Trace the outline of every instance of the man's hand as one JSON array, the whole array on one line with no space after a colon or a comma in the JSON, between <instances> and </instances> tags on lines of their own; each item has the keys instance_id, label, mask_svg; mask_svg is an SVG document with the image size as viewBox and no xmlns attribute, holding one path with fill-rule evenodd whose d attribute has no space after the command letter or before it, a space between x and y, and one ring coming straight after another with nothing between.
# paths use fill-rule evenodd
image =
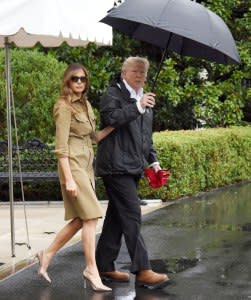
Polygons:
<instances>
[{"instance_id":1,"label":"man's hand","mask_svg":"<svg viewBox=\"0 0 251 300\"><path fill-rule=\"evenodd\" d=\"M143 109L147 108L148 107L153 108L155 104L155 94L150 92L145 94L144 94L142 98L140 100L140 104Z\"/></svg>"},{"instance_id":2,"label":"man's hand","mask_svg":"<svg viewBox=\"0 0 251 300\"><path fill-rule=\"evenodd\" d=\"M156 173L160 170L161 170L161 168L159 164L154 164L152 167Z\"/></svg>"}]
</instances>

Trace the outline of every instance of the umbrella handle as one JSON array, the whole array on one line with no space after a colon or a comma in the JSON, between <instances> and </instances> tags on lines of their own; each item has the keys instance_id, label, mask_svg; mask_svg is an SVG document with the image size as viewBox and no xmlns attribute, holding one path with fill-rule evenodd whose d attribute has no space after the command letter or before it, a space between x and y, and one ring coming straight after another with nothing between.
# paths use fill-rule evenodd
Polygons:
<instances>
[{"instance_id":1,"label":"umbrella handle","mask_svg":"<svg viewBox=\"0 0 251 300\"><path fill-rule=\"evenodd\" d=\"M160 63L156 74L155 77L152 87L152 92L156 91L155 90L156 85L158 77L162 67L164 61L166 57L167 51L172 35L172 33L170 33L167 41L166 46L162 55L161 61Z\"/></svg>"}]
</instances>

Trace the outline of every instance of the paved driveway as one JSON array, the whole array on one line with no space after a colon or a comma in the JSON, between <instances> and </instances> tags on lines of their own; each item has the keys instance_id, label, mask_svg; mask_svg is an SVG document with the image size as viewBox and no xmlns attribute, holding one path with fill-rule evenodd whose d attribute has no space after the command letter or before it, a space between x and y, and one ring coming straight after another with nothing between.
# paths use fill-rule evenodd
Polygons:
<instances>
[{"instance_id":1,"label":"paved driveway","mask_svg":"<svg viewBox=\"0 0 251 300\"><path fill-rule=\"evenodd\" d=\"M250 200L251 184L245 185L237 186L178 202L174 205L159 209L144 216L142 232L149 250L149 254L153 268L160 272L168 272L173 283L162 290L151 291L143 289L134 289L134 275L131 275L130 284L114 284L110 285L113 289L113 293L95 293L90 289L85 290L81 274L84 267L81 244L77 243L60 251L51 264L49 274L53 281L50 285L36 275L37 263L0 282L0 300L109 300L113 299L120 300L131 300L135 299L152 300L251 300L251 237L250 233L251 223L251 204ZM118 261L118 269L128 270L130 262L124 243Z\"/></svg>"}]
</instances>

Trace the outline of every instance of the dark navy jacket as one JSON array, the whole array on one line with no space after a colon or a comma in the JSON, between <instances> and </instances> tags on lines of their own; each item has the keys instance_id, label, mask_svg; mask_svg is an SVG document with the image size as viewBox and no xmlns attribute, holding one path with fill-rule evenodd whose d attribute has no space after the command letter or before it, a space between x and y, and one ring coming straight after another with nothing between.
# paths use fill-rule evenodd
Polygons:
<instances>
[{"instance_id":1,"label":"dark navy jacket","mask_svg":"<svg viewBox=\"0 0 251 300\"><path fill-rule=\"evenodd\" d=\"M98 146L96 160L96 175L101 176L119 174L142 175L143 170L146 165L157 161L156 153L153 147L152 140L152 122L153 114L151 109L149 109L143 114L139 113L136 103L136 99L130 98L130 94L123 82L120 78L116 78L111 84L101 99L100 105L101 129L109 125L115 128L115 130L99 143Z\"/></svg>"}]
</instances>

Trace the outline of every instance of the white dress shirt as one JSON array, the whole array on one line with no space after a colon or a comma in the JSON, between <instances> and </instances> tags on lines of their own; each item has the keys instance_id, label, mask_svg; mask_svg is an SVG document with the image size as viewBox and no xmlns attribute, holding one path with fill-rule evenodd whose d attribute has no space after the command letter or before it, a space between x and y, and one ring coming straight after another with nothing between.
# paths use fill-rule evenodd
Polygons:
<instances>
[{"instance_id":1,"label":"white dress shirt","mask_svg":"<svg viewBox=\"0 0 251 300\"><path fill-rule=\"evenodd\" d=\"M141 107L140 100L141 99L144 93L143 90L143 88L140 88L138 92L137 92L129 85L125 79L123 79L123 81L126 87L130 94L130 97L136 99L136 104L138 109L141 114L145 113L146 109Z\"/></svg>"}]
</instances>

